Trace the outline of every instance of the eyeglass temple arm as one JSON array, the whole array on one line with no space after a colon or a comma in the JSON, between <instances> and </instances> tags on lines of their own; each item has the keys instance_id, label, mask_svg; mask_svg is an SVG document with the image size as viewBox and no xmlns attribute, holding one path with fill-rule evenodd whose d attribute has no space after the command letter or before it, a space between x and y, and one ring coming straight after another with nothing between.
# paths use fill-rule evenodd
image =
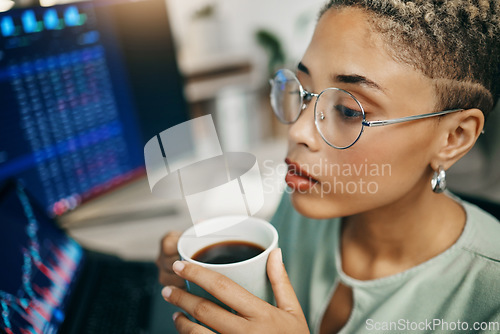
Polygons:
<instances>
[{"instance_id":1,"label":"eyeglass temple arm","mask_svg":"<svg viewBox=\"0 0 500 334\"><path fill-rule=\"evenodd\" d=\"M369 121L363 120L363 122L362 122L364 126L372 127L383 126L387 125L400 123L421 119L439 116L455 112L462 111L464 110L462 109L450 109L452 110L447 110L438 112L430 113L419 115L409 116L400 118L385 120L381 120Z\"/></svg>"}]
</instances>

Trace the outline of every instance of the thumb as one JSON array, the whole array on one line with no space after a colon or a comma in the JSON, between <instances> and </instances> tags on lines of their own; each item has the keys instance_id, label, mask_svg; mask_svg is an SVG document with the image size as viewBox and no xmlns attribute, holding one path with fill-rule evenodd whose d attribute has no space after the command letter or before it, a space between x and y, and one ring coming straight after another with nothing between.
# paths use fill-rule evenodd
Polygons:
<instances>
[{"instance_id":1,"label":"thumb","mask_svg":"<svg viewBox=\"0 0 500 334\"><path fill-rule=\"evenodd\" d=\"M302 314L302 309L290 282L282 260L282 252L279 248L272 251L268 257L267 268L267 273L273 290L277 305L277 307L288 312Z\"/></svg>"}]
</instances>

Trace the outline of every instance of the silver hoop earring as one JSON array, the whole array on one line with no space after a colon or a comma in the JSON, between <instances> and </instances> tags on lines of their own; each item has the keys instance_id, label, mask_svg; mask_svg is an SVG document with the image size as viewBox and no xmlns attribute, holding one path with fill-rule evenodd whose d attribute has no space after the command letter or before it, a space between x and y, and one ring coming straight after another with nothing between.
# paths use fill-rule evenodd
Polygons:
<instances>
[{"instance_id":1,"label":"silver hoop earring","mask_svg":"<svg viewBox=\"0 0 500 334\"><path fill-rule=\"evenodd\" d=\"M445 171L442 166L439 166L438 171L435 171L433 176L431 180L431 184L433 192L437 193L441 193L446 190L446 175Z\"/></svg>"}]
</instances>

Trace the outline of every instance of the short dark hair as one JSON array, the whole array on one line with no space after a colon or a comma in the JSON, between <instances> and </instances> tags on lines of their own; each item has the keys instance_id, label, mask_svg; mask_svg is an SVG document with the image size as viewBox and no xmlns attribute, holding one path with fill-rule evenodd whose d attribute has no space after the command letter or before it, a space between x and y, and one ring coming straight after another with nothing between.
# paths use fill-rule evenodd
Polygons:
<instances>
[{"instance_id":1,"label":"short dark hair","mask_svg":"<svg viewBox=\"0 0 500 334\"><path fill-rule=\"evenodd\" d=\"M487 116L491 111L499 97L500 61L500 0L330 0L320 12L320 17L331 8L355 7L368 12L373 30L382 34L387 46L387 51L396 61L407 64L420 71L429 78L434 79L438 102L436 109L442 110L456 108L478 108Z\"/></svg>"}]
</instances>

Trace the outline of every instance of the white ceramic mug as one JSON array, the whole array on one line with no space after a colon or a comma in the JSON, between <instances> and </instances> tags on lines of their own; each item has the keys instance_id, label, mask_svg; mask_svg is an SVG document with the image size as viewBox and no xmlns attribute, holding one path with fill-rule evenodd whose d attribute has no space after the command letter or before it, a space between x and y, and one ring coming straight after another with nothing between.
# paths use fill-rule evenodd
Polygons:
<instances>
[{"instance_id":1,"label":"white ceramic mug","mask_svg":"<svg viewBox=\"0 0 500 334\"><path fill-rule=\"evenodd\" d=\"M275 228L267 221L253 217L227 216L221 216L204 221L198 224L205 224L204 228L212 228L217 232L199 237L197 237L194 227L190 228L183 233L178 242L178 251L182 260L197 264L206 268L213 270L226 276L256 296L268 302L272 303L274 298L272 292L266 269L268 256L271 251L278 247L278 234ZM247 260L226 264L210 264L197 261L192 258L197 252L208 246L227 241L240 241L249 242L261 246L265 251ZM198 286L188 281L188 291L216 302L220 303ZM219 231L218 227L222 224L229 227ZM239 220L241 222L231 226L230 221Z\"/></svg>"}]
</instances>

